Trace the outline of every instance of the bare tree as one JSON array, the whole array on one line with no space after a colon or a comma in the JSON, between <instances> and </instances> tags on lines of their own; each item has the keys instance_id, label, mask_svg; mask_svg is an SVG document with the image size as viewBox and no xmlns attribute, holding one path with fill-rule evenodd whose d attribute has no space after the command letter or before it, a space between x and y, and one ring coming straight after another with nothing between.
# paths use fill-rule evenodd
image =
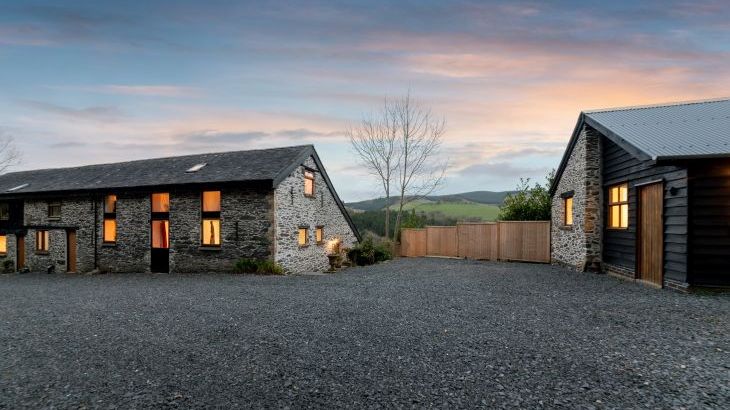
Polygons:
<instances>
[{"instance_id":1,"label":"bare tree","mask_svg":"<svg viewBox=\"0 0 730 410\"><path fill-rule=\"evenodd\" d=\"M397 186L400 196L393 238L396 239L400 226L404 207L408 202L422 198L434 192L442 184L448 162L439 158L441 145L446 126L445 119L435 116L430 109L412 98L409 93L388 105L389 116L393 117L398 128L398 149Z\"/></svg>"},{"instance_id":2,"label":"bare tree","mask_svg":"<svg viewBox=\"0 0 730 410\"><path fill-rule=\"evenodd\" d=\"M0 174L4 173L11 167L19 164L21 158L20 154L15 145L14 139L10 135L4 134L0 130Z\"/></svg>"},{"instance_id":3,"label":"bare tree","mask_svg":"<svg viewBox=\"0 0 730 410\"><path fill-rule=\"evenodd\" d=\"M385 238L389 237L390 229L391 194L392 180L398 166L398 126L396 118L389 102L386 98L382 111L363 120L358 124L349 128L346 132L350 140L351 145L358 156L360 161L368 171L379 179L386 202L385 211Z\"/></svg>"}]
</instances>

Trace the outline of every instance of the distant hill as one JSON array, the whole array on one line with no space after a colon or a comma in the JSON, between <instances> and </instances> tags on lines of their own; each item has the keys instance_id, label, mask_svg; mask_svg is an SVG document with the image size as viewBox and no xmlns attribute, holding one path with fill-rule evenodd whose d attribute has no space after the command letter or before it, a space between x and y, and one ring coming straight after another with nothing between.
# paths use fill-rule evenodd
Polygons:
<instances>
[{"instance_id":1,"label":"distant hill","mask_svg":"<svg viewBox=\"0 0 730 410\"><path fill-rule=\"evenodd\" d=\"M426 202L443 203L472 203L496 205L501 205L508 194L512 193L512 191L504 191L500 192L488 191L474 191L457 194L429 196L418 201L422 204ZM383 209L387 205L383 197L374 199L348 203L346 205L347 207L357 211L374 211ZM399 197L391 198L391 205L398 202Z\"/></svg>"}]
</instances>

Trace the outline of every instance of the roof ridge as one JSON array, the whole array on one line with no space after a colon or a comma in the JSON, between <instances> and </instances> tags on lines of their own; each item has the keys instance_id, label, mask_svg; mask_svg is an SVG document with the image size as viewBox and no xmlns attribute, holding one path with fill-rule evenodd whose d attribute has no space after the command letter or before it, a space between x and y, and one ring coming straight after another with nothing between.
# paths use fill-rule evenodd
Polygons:
<instances>
[{"instance_id":1,"label":"roof ridge","mask_svg":"<svg viewBox=\"0 0 730 410\"><path fill-rule=\"evenodd\" d=\"M175 155L160 157L146 158L133 160L114 162L90 164L64 167L58 167L34 169L9 172L1 175L11 175L32 172L76 169L92 167L119 165L169 159L195 157L211 155L231 154L247 152L268 151L297 148L302 148L313 147L313 144L303 144L301 145L297 145L277 147L263 148L244 150L227 151L207 152L195 154Z\"/></svg>"},{"instance_id":2,"label":"roof ridge","mask_svg":"<svg viewBox=\"0 0 730 410\"><path fill-rule=\"evenodd\" d=\"M721 97L717 98L671 102L653 104L641 105L618 107L614 107L599 109L587 110L583 111L584 114L588 114L608 112L623 111L657 108L700 104L730 101L730 97Z\"/></svg>"}]
</instances>

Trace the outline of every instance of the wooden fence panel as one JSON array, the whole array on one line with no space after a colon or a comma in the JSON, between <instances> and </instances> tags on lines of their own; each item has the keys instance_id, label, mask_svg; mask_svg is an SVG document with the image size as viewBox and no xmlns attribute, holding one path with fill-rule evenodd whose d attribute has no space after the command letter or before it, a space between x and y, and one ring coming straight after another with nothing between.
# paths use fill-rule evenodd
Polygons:
<instances>
[{"instance_id":1,"label":"wooden fence panel","mask_svg":"<svg viewBox=\"0 0 730 410\"><path fill-rule=\"evenodd\" d=\"M464 258L475 259L496 260L498 257L498 243L497 239L498 227L496 223L465 223L457 225L458 239L458 256Z\"/></svg>"},{"instance_id":2,"label":"wooden fence panel","mask_svg":"<svg viewBox=\"0 0 730 410\"><path fill-rule=\"evenodd\" d=\"M427 226L426 231L427 247L426 251L428 256L458 257L457 247L457 227L453 226L446 226L442 227L438 226Z\"/></svg>"},{"instance_id":3,"label":"wooden fence panel","mask_svg":"<svg viewBox=\"0 0 730 410\"><path fill-rule=\"evenodd\" d=\"M550 222L546 221L506 221L504 222L499 222L499 259L506 260L550 263Z\"/></svg>"},{"instance_id":4,"label":"wooden fence panel","mask_svg":"<svg viewBox=\"0 0 730 410\"><path fill-rule=\"evenodd\" d=\"M436 226L430 226L423 229L403 229L401 236L401 255L409 257L431 256L458 257L474 259L505 260L550 263L550 221L508 221L495 223L466 223L448 227Z\"/></svg>"},{"instance_id":5,"label":"wooden fence panel","mask_svg":"<svg viewBox=\"0 0 730 410\"><path fill-rule=\"evenodd\" d=\"M401 255L407 257L422 257L427 255L426 250L426 229L403 229L401 232Z\"/></svg>"}]
</instances>

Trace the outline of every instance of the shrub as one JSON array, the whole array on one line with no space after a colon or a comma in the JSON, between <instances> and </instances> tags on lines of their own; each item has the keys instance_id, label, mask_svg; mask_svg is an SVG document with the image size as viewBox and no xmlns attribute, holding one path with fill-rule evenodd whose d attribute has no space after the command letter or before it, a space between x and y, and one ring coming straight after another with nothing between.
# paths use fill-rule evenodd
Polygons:
<instances>
[{"instance_id":1,"label":"shrub","mask_svg":"<svg viewBox=\"0 0 730 410\"><path fill-rule=\"evenodd\" d=\"M246 258L242 258L235 263L233 269L235 273L245 273L268 274L274 274L279 275L284 274L284 269L275 262L268 260L259 260Z\"/></svg>"},{"instance_id":2,"label":"shrub","mask_svg":"<svg viewBox=\"0 0 730 410\"><path fill-rule=\"evenodd\" d=\"M10 273L14 272L14 261L11 259L7 259L3 261L3 272L6 273Z\"/></svg>"},{"instance_id":3,"label":"shrub","mask_svg":"<svg viewBox=\"0 0 730 410\"><path fill-rule=\"evenodd\" d=\"M347 254L349 260L357 265L364 266L369 265L391 259L392 257L389 242L383 242L376 245L373 241L372 237L368 236L359 244L349 250Z\"/></svg>"}]
</instances>

